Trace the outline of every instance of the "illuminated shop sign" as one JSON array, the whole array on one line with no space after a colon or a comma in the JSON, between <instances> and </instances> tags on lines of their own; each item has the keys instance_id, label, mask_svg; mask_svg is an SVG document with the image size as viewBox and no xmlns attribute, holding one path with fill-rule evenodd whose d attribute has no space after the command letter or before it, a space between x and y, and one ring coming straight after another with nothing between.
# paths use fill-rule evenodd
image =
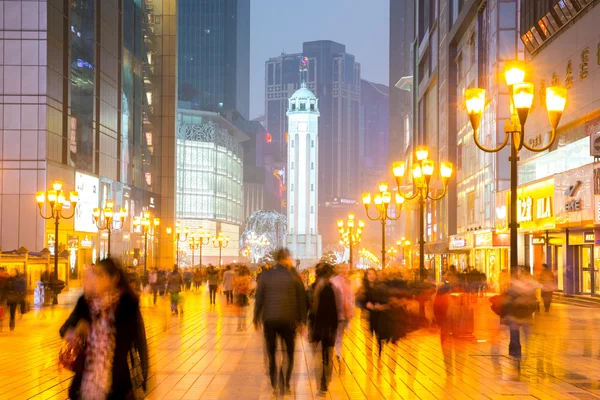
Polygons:
<instances>
[{"instance_id":1,"label":"illuminated shop sign","mask_svg":"<svg viewBox=\"0 0 600 400\"><path fill-rule=\"evenodd\" d=\"M532 240L532 244L535 245L545 245L546 243L545 237L533 237Z\"/></svg>"},{"instance_id":2,"label":"illuminated shop sign","mask_svg":"<svg viewBox=\"0 0 600 400\"><path fill-rule=\"evenodd\" d=\"M75 182L79 197L79 201L76 207L74 219L74 227L76 231L93 233L97 232L97 227L93 217L93 209L99 207L99 178L77 172Z\"/></svg>"},{"instance_id":3,"label":"illuminated shop sign","mask_svg":"<svg viewBox=\"0 0 600 400\"><path fill-rule=\"evenodd\" d=\"M585 232L584 235L584 243L595 243L595 233L593 232Z\"/></svg>"},{"instance_id":4,"label":"illuminated shop sign","mask_svg":"<svg viewBox=\"0 0 600 400\"><path fill-rule=\"evenodd\" d=\"M458 250L469 249L473 247L473 234L468 235L456 235L450 236L449 241L449 250Z\"/></svg>"},{"instance_id":5,"label":"illuminated shop sign","mask_svg":"<svg viewBox=\"0 0 600 400\"><path fill-rule=\"evenodd\" d=\"M549 179L544 181L538 182L518 189L517 196L517 221L520 225L520 230L533 231L541 229L555 228L555 219L553 207L554 191L554 179ZM510 191L506 192L506 204L510 204Z\"/></svg>"},{"instance_id":6,"label":"illuminated shop sign","mask_svg":"<svg viewBox=\"0 0 600 400\"><path fill-rule=\"evenodd\" d=\"M581 199L571 199L576 196L580 187L581 187L582 181L577 181L574 185L570 186L564 193L565 196L570 198L572 198L565 203L565 212L581 211L582 208Z\"/></svg>"}]
</instances>

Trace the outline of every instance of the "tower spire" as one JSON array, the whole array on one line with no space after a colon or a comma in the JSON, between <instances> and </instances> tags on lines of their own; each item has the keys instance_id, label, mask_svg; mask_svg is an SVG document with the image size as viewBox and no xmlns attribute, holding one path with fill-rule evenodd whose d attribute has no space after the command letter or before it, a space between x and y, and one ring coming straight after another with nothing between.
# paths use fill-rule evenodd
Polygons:
<instances>
[{"instance_id":1,"label":"tower spire","mask_svg":"<svg viewBox=\"0 0 600 400\"><path fill-rule=\"evenodd\" d=\"M301 82L301 87L306 87L306 78L308 71L308 57L303 56L305 57L302 57L299 69L300 80Z\"/></svg>"}]
</instances>

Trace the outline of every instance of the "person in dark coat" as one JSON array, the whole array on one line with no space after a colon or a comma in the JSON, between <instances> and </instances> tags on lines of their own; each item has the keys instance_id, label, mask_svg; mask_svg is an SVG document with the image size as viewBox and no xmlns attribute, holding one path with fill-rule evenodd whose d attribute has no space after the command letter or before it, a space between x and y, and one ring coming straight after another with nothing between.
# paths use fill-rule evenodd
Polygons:
<instances>
[{"instance_id":1,"label":"person in dark coat","mask_svg":"<svg viewBox=\"0 0 600 400\"><path fill-rule=\"evenodd\" d=\"M544 304L545 312L549 312L553 294L553 292L556 288L555 277L553 273L550 269L548 265L544 263L542 266L543 268L540 274L539 281L541 288L541 296Z\"/></svg>"},{"instance_id":2,"label":"person in dark coat","mask_svg":"<svg viewBox=\"0 0 600 400\"><path fill-rule=\"evenodd\" d=\"M129 284L126 274L112 259L104 259L96 265L88 276L93 279L93 283L86 285L87 291L79 299L72 313L60 329L60 335L68 341L75 341L79 336L86 340L83 362L80 369L76 371L69 390L69 399L101 400L134 399L134 391L139 388L133 386L128 358L138 364L134 353L139 354L139 365L141 369L141 388L145 391L148 372L148 359L146 337L143 319L140 311L138 298Z\"/></svg>"},{"instance_id":3,"label":"person in dark coat","mask_svg":"<svg viewBox=\"0 0 600 400\"><path fill-rule=\"evenodd\" d=\"M269 373L272 387L275 391L280 390L281 394L291 394L290 383L293 368L296 330L305 323L307 315L307 299L303 284L290 269L292 268L292 260L288 249L281 249L276 252L275 260L277 264L274 268L263 273L258 283L254 313L254 323L256 327L262 322L264 331L269 367ZM287 368L284 376L283 367L279 374L276 363L277 337L280 337L285 344L287 355Z\"/></svg>"},{"instance_id":4,"label":"person in dark coat","mask_svg":"<svg viewBox=\"0 0 600 400\"><path fill-rule=\"evenodd\" d=\"M338 325L337 321L338 313L336 298L336 289L330 280L335 273L334 267L328 263L318 264L316 271L316 279L311 288L309 319L310 319L310 341L315 344L321 343L322 357L322 371L320 385L321 392L327 392L332 373L332 350L336 340Z\"/></svg>"},{"instance_id":5,"label":"person in dark coat","mask_svg":"<svg viewBox=\"0 0 600 400\"><path fill-rule=\"evenodd\" d=\"M386 288L383 284L377 281L377 275L374 269L371 268L366 271L363 286L363 303L369 312L369 326L370 332L375 334L378 345L378 354L381 356L383 342L389 340L393 334L387 317L388 305L388 296Z\"/></svg>"},{"instance_id":6,"label":"person in dark coat","mask_svg":"<svg viewBox=\"0 0 600 400\"><path fill-rule=\"evenodd\" d=\"M9 327L12 332L15 328L16 312L18 304L20 305L22 314L25 313L26 282L24 275L20 274L15 267L11 272L11 276L7 279L5 288L6 292L6 299L10 314L10 320Z\"/></svg>"}]
</instances>

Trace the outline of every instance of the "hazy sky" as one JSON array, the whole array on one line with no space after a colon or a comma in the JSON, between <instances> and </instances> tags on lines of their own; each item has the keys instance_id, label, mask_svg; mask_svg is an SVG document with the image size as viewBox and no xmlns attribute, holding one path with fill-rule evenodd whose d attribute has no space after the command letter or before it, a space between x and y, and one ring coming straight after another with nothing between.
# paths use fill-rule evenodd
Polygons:
<instances>
[{"instance_id":1,"label":"hazy sky","mask_svg":"<svg viewBox=\"0 0 600 400\"><path fill-rule=\"evenodd\" d=\"M356 61L361 63L361 78L384 84L388 84L389 36L389 0L251 0L251 43L250 76L250 118L264 114L264 66L268 58L277 56L283 51L290 53L302 52L302 42L317 40L332 40L346 45L346 52L356 55Z\"/></svg>"}]
</instances>

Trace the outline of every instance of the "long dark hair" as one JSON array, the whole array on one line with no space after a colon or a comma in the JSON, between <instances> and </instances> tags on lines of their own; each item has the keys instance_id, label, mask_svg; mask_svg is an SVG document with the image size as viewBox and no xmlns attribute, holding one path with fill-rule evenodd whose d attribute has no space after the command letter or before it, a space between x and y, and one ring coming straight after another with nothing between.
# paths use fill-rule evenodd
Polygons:
<instances>
[{"instance_id":1,"label":"long dark hair","mask_svg":"<svg viewBox=\"0 0 600 400\"><path fill-rule=\"evenodd\" d=\"M111 258L100 260L96 265L97 268L101 268L110 278L117 278L117 287L119 291L123 294L129 294L135 298L139 297L137 295L129 283L127 276L125 272L119 263L115 260Z\"/></svg>"}]
</instances>

